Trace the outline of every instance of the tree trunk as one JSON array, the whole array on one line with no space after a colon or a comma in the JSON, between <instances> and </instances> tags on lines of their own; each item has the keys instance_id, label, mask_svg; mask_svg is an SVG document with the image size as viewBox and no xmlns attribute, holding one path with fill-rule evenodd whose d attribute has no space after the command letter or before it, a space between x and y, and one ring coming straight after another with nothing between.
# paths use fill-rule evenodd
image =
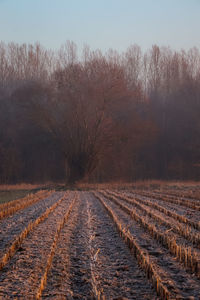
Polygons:
<instances>
[{"instance_id":1,"label":"tree trunk","mask_svg":"<svg viewBox=\"0 0 200 300\"><path fill-rule=\"evenodd\" d=\"M84 164L82 164L79 162L69 162L66 157L65 169L66 171L67 182L72 185L84 178L84 177L86 173L86 169L84 168Z\"/></svg>"}]
</instances>

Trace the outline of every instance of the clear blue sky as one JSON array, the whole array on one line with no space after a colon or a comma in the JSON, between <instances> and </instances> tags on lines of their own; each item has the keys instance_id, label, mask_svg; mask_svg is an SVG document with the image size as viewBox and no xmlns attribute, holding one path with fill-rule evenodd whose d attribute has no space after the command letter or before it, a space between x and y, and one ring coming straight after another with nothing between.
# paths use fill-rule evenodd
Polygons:
<instances>
[{"instance_id":1,"label":"clear blue sky","mask_svg":"<svg viewBox=\"0 0 200 300\"><path fill-rule=\"evenodd\" d=\"M200 48L200 0L0 0L0 40L7 42L12 41L20 43L33 43L38 41L47 48L58 48L67 40L73 40L80 48L86 43L93 49L99 48L104 51L111 48L121 51L125 50L130 44L138 43L144 50L151 47L154 44L169 46L177 50L181 48L188 49L194 46Z\"/></svg>"}]
</instances>

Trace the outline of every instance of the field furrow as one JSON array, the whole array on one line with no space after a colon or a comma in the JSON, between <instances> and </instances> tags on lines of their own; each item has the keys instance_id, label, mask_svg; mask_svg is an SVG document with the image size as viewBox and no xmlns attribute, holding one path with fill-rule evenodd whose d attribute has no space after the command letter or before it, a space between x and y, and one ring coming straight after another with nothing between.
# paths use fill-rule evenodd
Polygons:
<instances>
[{"instance_id":1,"label":"field furrow","mask_svg":"<svg viewBox=\"0 0 200 300\"><path fill-rule=\"evenodd\" d=\"M0 299L95 299L99 300L116 299L172 300L179 299L200 300L200 236L198 218L198 210L187 208L179 204L160 200L154 197L135 194L133 190L111 190L107 189L95 191L77 191L55 192L47 197L28 206L1 220L0 267ZM184 209L192 213L191 217L186 216Z\"/></svg>"},{"instance_id":2,"label":"field furrow","mask_svg":"<svg viewBox=\"0 0 200 300\"><path fill-rule=\"evenodd\" d=\"M52 261L54 257L59 239L60 237L61 231L65 225L68 220L69 217L75 202L76 202L76 194L74 198L71 202L69 206L67 211L64 216L60 221L57 227L57 229L51 247L43 274L41 278L40 283L38 290L36 294L36 298L37 300L41 299L43 291L45 288L47 280L47 277L52 264Z\"/></svg>"},{"instance_id":3,"label":"field furrow","mask_svg":"<svg viewBox=\"0 0 200 300\"><path fill-rule=\"evenodd\" d=\"M13 201L6 203L0 205L0 220L1 220L10 216L21 210L22 210L39 201L46 198L47 197L53 192L51 191L40 191L35 194L31 195L29 195L21 199L17 199Z\"/></svg>"},{"instance_id":4,"label":"field furrow","mask_svg":"<svg viewBox=\"0 0 200 300\"><path fill-rule=\"evenodd\" d=\"M4 254L6 249L7 249L11 246L14 241L20 234L26 228L30 222L33 222L38 218L49 208L61 198L64 194L64 193L57 192L52 194L46 198L39 201L30 206L29 206L22 211L20 211L9 217L0 221L0 259L2 258Z\"/></svg>"},{"instance_id":5,"label":"field furrow","mask_svg":"<svg viewBox=\"0 0 200 300\"><path fill-rule=\"evenodd\" d=\"M107 300L110 296L111 299L123 297L130 299L153 299L157 298L150 284L147 280L144 280L144 275L138 267L136 261L132 256L129 251L120 238L117 232L116 227L111 221L110 217L107 214L105 209L93 195L88 195L88 204L91 216L90 225L90 233L91 245L94 268L94 276L96 279L97 289Z\"/></svg>"},{"instance_id":6,"label":"field furrow","mask_svg":"<svg viewBox=\"0 0 200 300\"><path fill-rule=\"evenodd\" d=\"M152 236L152 238L158 241L161 245L165 247L169 250L171 254L178 258L180 262L182 262L187 269L189 268L200 279L200 251L196 249L192 249L189 245L185 245L185 241L175 234L170 232L163 226L162 227L150 218L144 214L144 215L140 212L138 212L136 208L131 208L126 205L122 204L118 199L113 196L106 196L116 204L129 215ZM105 194L103 191L103 196Z\"/></svg>"},{"instance_id":7,"label":"field furrow","mask_svg":"<svg viewBox=\"0 0 200 300\"><path fill-rule=\"evenodd\" d=\"M78 221L81 205L80 199L78 194L76 203L73 207L67 223L64 226L60 233L60 237L58 241L57 248L53 257L51 267L49 270L47 278L46 285L42 293L42 299L54 299L56 298L61 299L65 297L68 299L72 299L73 292L71 287L70 278L70 250L72 246L73 240L73 234Z\"/></svg>"},{"instance_id":8,"label":"field furrow","mask_svg":"<svg viewBox=\"0 0 200 300\"><path fill-rule=\"evenodd\" d=\"M15 255L3 269L0 275L0 296L5 297L20 297L25 300L27 296L31 299L37 294L41 281L43 275L47 264L49 255L54 238L57 231L57 227L65 215L74 196L74 193L66 194L66 197L59 199L61 200L53 211L48 216L43 222L39 223L29 235L24 239Z\"/></svg>"},{"instance_id":9,"label":"field furrow","mask_svg":"<svg viewBox=\"0 0 200 300\"><path fill-rule=\"evenodd\" d=\"M200 204L200 191L194 191L190 190L189 192L187 191L183 191L183 189L180 193L180 191L167 191L161 190L163 191L157 190L153 190L154 193L157 194L173 198L177 198L185 200L190 201L190 200L195 201L199 204Z\"/></svg>"},{"instance_id":10,"label":"field furrow","mask_svg":"<svg viewBox=\"0 0 200 300\"><path fill-rule=\"evenodd\" d=\"M200 230L200 212L191 208L187 208L176 203L164 201L164 200L149 196L139 195L129 191L130 192L125 192L125 194L139 201L143 201L152 203L151 205L157 206L158 207L159 206L163 208L168 211L170 215L176 217L181 221L182 219L182 222L190 225L199 230Z\"/></svg>"},{"instance_id":11,"label":"field furrow","mask_svg":"<svg viewBox=\"0 0 200 300\"><path fill-rule=\"evenodd\" d=\"M177 217L180 215L175 214L171 214L166 210L160 206L156 205L153 206L151 202L147 201L139 200L125 196L124 194L120 193L113 192L107 191L108 195L114 196L115 197L121 200L127 204L130 208L130 209L133 207L138 210L139 214L143 215L148 216L153 219L156 223L157 224L163 226L163 228L166 228L166 232L169 232L177 234L184 238L195 247L200 250L200 232L192 227L191 227L188 219L183 219ZM197 226L194 226L196 229L198 224L194 224ZM180 224L179 220L183 221ZM182 223L187 223L187 225L186 225Z\"/></svg>"},{"instance_id":12,"label":"field furrow","mask_svg":"<svg viewBox=\"0 0 200 300\"><path fill-rule=\"evenodd\" d=\"M191 199L187 199L175 197L172 198L167 196L156 194L152 193L154 192L142 191L139 191L135 192L136 195L140 195L153 198L170 203L175 204L179 204L177 205L183 206L187 208L190 208L195 210L200 211L200 203L196 201L192 201Z\"/></svg>"},{"instance_id":13,"label":"field furrow","mask_svg":"<svg viewBox=\"0 0 200 300\"><path fill-rule=\"evenodd\" d=\"M151 279L157 291L161 296L162 299L179 299L187 299L191 296L198 300L200 296L199 279L192 277L190 273L186 272L183 267L179 264L178 259L171 258L170 252L155 239L152 239L152 235L139 223L135 220L131 218L115 203L107 198L97 195L104 203L108 208L114 220L130 248L133 249L133 253L138 259L139 264L144 268Z\"/></svg>"},{"instance_id":14,"label":"field furrow","mask_svg":"<svg viewBox=\"0 0 200 300\"><path fill-rule=\"evenodd\" d=\"M68 299L123 299L123 297L130 299L158 299L149 282L144 279L144 274L138 267L135 261L119 236L115 228L105 210L96 198L89 193L81 193L78 201L78 205L74 209L67 225L63 228L58 245L58 250L54 257L49 275L47 279L47 285L43 294L43 298L54 299L57 297L63 297L67 295Z\"/></svg>"}]
</instances>

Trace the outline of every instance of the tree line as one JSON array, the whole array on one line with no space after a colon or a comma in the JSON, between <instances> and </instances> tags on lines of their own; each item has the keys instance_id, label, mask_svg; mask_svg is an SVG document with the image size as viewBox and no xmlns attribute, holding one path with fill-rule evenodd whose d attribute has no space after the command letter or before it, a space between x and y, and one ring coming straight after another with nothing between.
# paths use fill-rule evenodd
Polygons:
<instances>
[{"instance_id":1,"label":"tree line","mask_svg":"<svg viewBox=\"0 0 200 300\"><path fill-rule=\"evenodd\" d=\"M72 42L68 41L58 50L45 49L38 42L33 45L0 42L0 183L62 181L72 183L81 180L102 182L119 180L130 181L141 179L200 179L200 54L199 49L193 48L187 51L182 50L176 51L168 47L161 47L154 45L144 53L138 45L131 45L123 54L111 49L104 54L99 50L93 51L86 45L79 56L77 46Z\"/></svg>"}]
</instances>

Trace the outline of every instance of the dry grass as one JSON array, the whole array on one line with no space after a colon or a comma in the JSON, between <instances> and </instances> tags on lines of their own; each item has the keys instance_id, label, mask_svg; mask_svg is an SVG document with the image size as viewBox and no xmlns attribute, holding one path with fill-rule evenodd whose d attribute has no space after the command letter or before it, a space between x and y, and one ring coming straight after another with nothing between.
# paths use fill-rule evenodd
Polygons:
<instances>
[{"instance_id":1,"label":"dry grass","mask_svg":"<svg viewBox=\"0 0 200 300\"><path fill-rule=\"evenodd\" d=\"M6 184L0 185L0 191L8 191L15 190L13 191L20 190L31 190L43 188L49 186L49 184L35 184L19 183L21 184L9 185Z\"/></svg>"},{"instance_id":2,"label":"dry grass","mask_svg":"<svg viewBox=\"0 0 200 300\"><path fill-rule=\"evenodd\" d=\"M19 184L15 185L0 185L0 204L8 202L15 200L19 198L22 198L31 193L34 193L41 189L47 188L50 185L44 185L22 184Z\"/></svg>"},{"instance_id":3,"label":"dry grass","mask_svg":"<svg viewBox=\"0 0 200 300\"><path fill-rule=\"evenodd\" d=\"M140 181L130 182L119 181L117 182L97 183L77 183L76 186L79 189L88 190L93 189L97 190L102 189L150 189L154 188L161 189L165 188L168 189L194 188L199 187L200 190L200 182L190 181L175 181L177 180L172 181L152 180L138 180Z\"/></svg>"},{"instance_id":4,"label":"dry grass","mask_svg":"<svg viewBox=\"0 0 200 300\"><path fill-rule=\"evenodd\" d=\"M25 197L26 195L30 193L30 190L13 190L1 191L0 189L0 205L4 203L10 202L11 201L16 200L16 199Z\"/></svg>"}]
</instances>

